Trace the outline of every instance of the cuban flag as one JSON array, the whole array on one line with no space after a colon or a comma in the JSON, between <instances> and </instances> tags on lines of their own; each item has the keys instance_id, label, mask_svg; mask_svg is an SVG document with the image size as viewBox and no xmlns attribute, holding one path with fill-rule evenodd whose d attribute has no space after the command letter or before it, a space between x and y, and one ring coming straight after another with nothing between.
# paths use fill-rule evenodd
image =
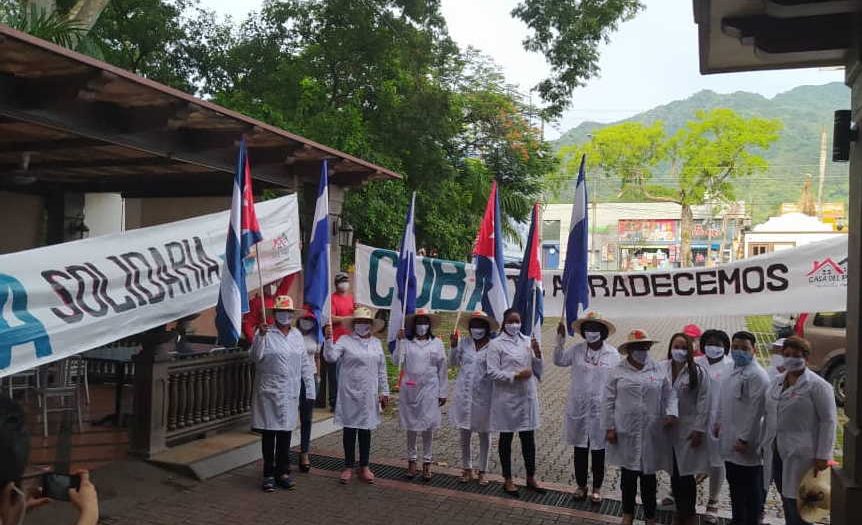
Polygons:
<instances>
[{"instance_id":1,"label":"cuban flag","mask_svg":"<svg viewBox=\"0 0 862 525\"><path fill-rule=\"evenodd\" d=\"M503 257L503 244L501 222L500 204L497 184L494 180L473 251L476 281L476 290L481 292L481 298L482 310L502 324L504 311L509 307Z\"/></svg>"},{"instance_id":2,"label":"cuban flag","mask_svg":"<svg viewBox=\"0 0 862 525\"><path fill-rule=\"evenodd\" d=\"M521 332L528 337L533 336L541 342L541 330L543 319L543 293L541 255L540 214L540 203L535 203L533 210L531 223L513 303L520 313L522 320Z\"/></svg>"},{"instance_id":3,"label":"cuban flag","mask_svg":"<svg viewBox=\"0 0 862 525\"><path fill-rule=\"evenodd\" d=\"M577 181L569 235L567 245L566 257L562 281L565 298L565 316L570 336L574 335L570 324L578 318L580 313L589 308L588 267L588 234L587 191L585 180L585 155L583 155L580 164Z\"/></svg>"},{"instance_id":4,"label":"cuban flag","mask_svg":"<svg viewBox=\"0 0 862 525\"><path fill-rule=\"evenodd\" d=\"M416 195L414 191L406 217L405 228L400 245L396 276L396 292L391 306L388 333L388 340L390 352L395 350L399 330L403 328L406 315L415 313L417 290L417 285L415 272L416 266L415 213L415 203Z\"/></svg>"},{"instance_id":5,"label":"cuban flag","mask_svg":"<svg viewBox=\"0 0 862 525\"><path fill-rule=\"evenodd\" d=\"M226 346L234 346L240 338L242 315L250 310L243 261L249 254L251 247L262 240L260 228L255 211L250 168L245 140L242 139L238 152L224 262L222 267L219 297L216 309L216 322L219 344Z\"/></svg>"},{"instance_id":6,"label":"cuban flag","mask_svg":"<svg viewBox=\"0 0 862 525\"><path fill-rule=\"evenodd\" d=\"M318 321L318 342L323 340L322 327L329 322L329 304L331 295L330 284L330 251L331 245L329 215L328 182L328 160L323 160L312 227L310 243L308 249L304 278L304 300L314 313Z\"/></svg>"}]
</instances>

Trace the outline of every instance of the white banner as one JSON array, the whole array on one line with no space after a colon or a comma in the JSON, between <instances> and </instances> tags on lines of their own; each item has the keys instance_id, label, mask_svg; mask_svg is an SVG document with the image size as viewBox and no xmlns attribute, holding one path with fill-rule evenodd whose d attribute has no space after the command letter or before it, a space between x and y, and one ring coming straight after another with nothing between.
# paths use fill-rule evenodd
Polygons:
<instances>
[{"instance_id":1,"label":"white banner","mask_svg":"<svg viewBox=\"0 0 862 525\"><path fill-rule=\"evenodd\" d=\"M217 301L228 226L229 210L181 221L4 255L0 255L0 377L70 356L152 328L214 306ZM270 282L301 270L300 240L297 201L295 194L256 204L256 210L264 238L259 245L264 283ZM256 258L246 259L245 267L249 291L258 288Z\"/></svg>"},{"instance_id":2,"label":"white banner","mask_svg":"<svg viewBox=\"0 0 862 525\"><path fill-rule=\"evenodd\" d=\"M610 317L647 317L717 315L746 315L845 310L847 279L847 236L835 238L710 268L705 267L625 273L596 273L589 276L591 297L590 308ZM474 310L480 302L481 289L476 291L473 265L467 263L417 257L417 306L440 311ZM358 244L356 251L356 302L387 310L393 295L396 252ZM545 296L544 311L546 317L561 316L563 308L562 270L545 270L543 281ZM518 270L506 269L510 301L514 294Z\"/></svg>"}]
</instances>

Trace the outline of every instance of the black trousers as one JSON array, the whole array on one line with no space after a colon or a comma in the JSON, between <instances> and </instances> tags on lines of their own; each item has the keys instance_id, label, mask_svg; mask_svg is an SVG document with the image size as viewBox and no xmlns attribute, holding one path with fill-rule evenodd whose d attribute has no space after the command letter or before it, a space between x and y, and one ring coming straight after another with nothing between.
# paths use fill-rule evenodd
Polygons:
<instances>
[{"instance_id":1,"label":"black trousers","mask_svg":"<svg viewBox=\"0 0 862 525\"><path fill-rule=\"evenodd\" d=\"M605 474L605 450L594 450L590 453L589 447L574 447L574 466L576 482L579 487L586 487L587 483L589 458L592 454L592 486L594 490L599 490L602 486Z\"/></svg>"},{"instance_id":2,"label":"black trousers","mask_svg":"<svg viewBox=\"0 0 862 525\"><path fill-rule=\"evenodd\" d=\"M522 451L526 472L528 477L534 476L536 468L535 465L535 436L534 431L522 431L518 433L521 444ZM510 432L501 432L499 438L499 454L503 477L507 479L512 478L512 470L511 465L512 461L511 454L512 444L514 437L514 433Z\"/></svg>"},{"instance_id":3,"label":"black trousers","mask_svg":"<svg viewBox=\"0 0 862 525\"><path fill-rule=\"evenodd\" d=\"M345 462L345 468L352 468L355 464L355 450L357 439L359 444L359 467L368 467L370 460L370 455L371 433L370 429L363 429L349 428L345 427L343 430L343 443Z\"/></svg>"},{"instance_id":4,"label":"black trousers","mask_svg":"<svg viewBox=\"0 0 862 525\"><path fill-rule=\"evenodd\" d=\"M675 502L677 513L684 519L695 515L695 509L697 493L696 481L694 475L680 476L676 456L674 452L673 461L673 472L671 478L671 486L673 495Z\"/></svg>"},{"instance_id":5,"label":"black trousers","mask_svg":"<svg viewBox=\"0 0 862 525\"><path fill-rule=\"evenodd\" d=\"M641 498L643 505L645 518L649 520L654 519L656 514L657 500L657 479L655 474L646 475L639 471L629 470L625 468L621 468L621 482L620 482L622 497L623 513L633 515L635 511L635 503L638 487L638 479L640 482L640 488Z\"/></svg>"},{"instance_id":6,"label":"black trousers","mask_svg":"<svg viewBox=\"0 0 862 525\"><path fill-rule=\"evenodd\" d=\"M738 465L730 462L726 462L726 478L729 488L731 501L733 524L738 525L759 525L763 499L763 469L761 465L753 466Z\"/></svg>"},{"instance_id":7,"label":"black trousers","mask_svg":"<svg viewBox=\"0 0 862 525\"><path fill-rule=\"evenodd\" d=\"M306 390L304 381L301 381L301 385L299 403L299 411L301 438L300 443L300 449L301 453L309 453L313 410L315 401L306 399Z\"/></svg>"},{"instance_id":8,"label":"black trousers","mask_svg":"<svg viewBox=\"0 0 862 525\"><path fill-rule=\"evenodd\" d=\"M287 431L261 430L262 438L263 476L268 477L281 476L289 473L290 469L290 463L289 456L291 437L291 432Z\"/></svg>"}]
</instances>

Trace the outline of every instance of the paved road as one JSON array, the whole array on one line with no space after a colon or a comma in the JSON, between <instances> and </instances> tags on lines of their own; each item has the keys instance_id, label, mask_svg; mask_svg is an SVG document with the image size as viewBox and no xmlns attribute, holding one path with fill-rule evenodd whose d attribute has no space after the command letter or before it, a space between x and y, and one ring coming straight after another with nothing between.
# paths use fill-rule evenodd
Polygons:
<instances>
[{"instance_id":1,"label":"paved road","mask_svg":"<svg viewBox=\"0 0 862 525\"><path fill-rule=\"evenodd\" d=\"M574 485L572 450L562 439L562 421L570 379L569 369L557 368L548 359L540 393L542 427L537 433L537 476L542 480L563 484ZM713 317L639 319L633 318L616 321L617 333L609 339L612 344L616 345L624 341L627 333L634 328L645 329L651 337L660 341L653 349L653 358L660 359L665 358L669 338L687 324L693 322L705 329L712 328L723 329L730 334L745 327L745 317L723 316ZM397 414L390 414L372 436L372 458L405 459L405 433L398 428ZM457 432L445 426L437 432L434 445L435 461L441 465L460 468L460 454ZM341 436L340 432L322 438L314 442L313 446L328 450L341 450ZM607 495L618 498L618 470L613 468L607 472L605 487ZM547 323L543 335L543 348L546 356L550 356L553 347L555 323ZM513 467L514 475L521 478L525 475L520 457L520 448L516 438ZM496 436L492 439L491 472L499 473L500 469L496 451ZM660 474L660 497L670 492L670 485L668 476ZM781 505L772 494L767 511L769 515L777 516ZM705 506L707 496L705 482L699 489L699 505ZM721 506L724 514L729 515L729 497L725 486L725 492ZM448 420L444 412L444 422Z\"/></svg>"}]
</instances>

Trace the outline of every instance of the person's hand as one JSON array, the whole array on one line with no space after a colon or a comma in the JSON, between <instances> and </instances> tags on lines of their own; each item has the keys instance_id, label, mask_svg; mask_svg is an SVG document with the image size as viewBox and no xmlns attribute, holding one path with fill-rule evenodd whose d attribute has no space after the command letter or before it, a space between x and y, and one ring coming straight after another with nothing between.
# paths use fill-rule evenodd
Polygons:
<instances>
[{"instance_id":1,"label":"person's hand","mask_svg":"<svg viewBox=\"0 0 862 525\"><path fill-rule=\"evenodd\" d=\"M332 339L332 329L331 324L327 324L323 326L323 331L325 339L331 341Z\"/></svg>"},{"instance_id":2,"label":"person's hand","mask_svg":"<svg viewBox=\"0 0 862 525\"><path fill-rule=\"evenodd\" d=\"M712 431L715 438L718 438L720 433L720 429L721 427L719 423L714 423Z\"/></svg>"},{"instance_id":3,"label":"person's hand","mask_svg":"<svg viewBox=\"0 0 862 525\"><path fill-rule=\"evenodd\" d=\"M445 405L447 400L446 398L438 398L438 406L441 407Z\"/></svg>"},{"instance_id":4,"label":"person's hand","mask_svg":"<svg viewBox=\"0 0 862 525\"><path fill-rule=\"evenodd\" d=\"M457 330L453 331L450 337L450 347L455 349L458 345L459 341L459 334Z\"/></svg>"},{"instance_id":5,"label":"person's hand","mask_svg":"<svg viewBox=\"0 0 862 525\"><path fill-rule=\"evenodd\" d=\"M384 409L388 406L390 399L388 395L383 394L379 396L379 401L382 409Z\"/></svg>"},{"instance_id":6,"label":"person's hand","mask_svg":"<svg viewBox=\"0 0 862 525\"><path fill-rule=\"evenodd\" d=\"M514 378L517 380L524 380L528 379L533 376L532 375L532 370L528 368L524 369L519 372L515 374Z\"/></svg>"},{"instance_id":7,"label":"person's hand","mask_svg":"<svg viewBox=\"0 0 862 525\"><path fill-rule=\"evenodd\" d=\"M80 517L78 523L91 523L94 525L98 522L99 512L98 495L95 487L90 480L88 470L78 470L72 474L80 476L80 485L78 489L69 489L69 498L73 505L77 507L80 513Z\"/></svg>"},{"instance_id":8,"label":"person's hand","mask_svg":"<svg viewBox=\"0 0 862 525\"><path fill-rule=\"evenodd\" d=\"M561 320L558 324L557 329L557 334L560 338L565 339L566 333L566 328L563 322Z\"/></svg>"},{"instance_id":9,"label":"person's hand","mask_svg":"<svg viewBox=\"0 0 862 525\"><path fill-rule=\"evenodd\" d=\"M257 333L263 335L264 335L268 332L269 328L269 326L265 323L260 323L257 327Z\"/></svg>"},{"instance_id":10,"label":"person's hand","mask_svg":"<svg viewBox=\"0 0 862 525\"><path fill-rule=\"evenodd\" d=\"M676 416L668 415L663 418L663 426L666 427L670 427L674 425L677 421L677 417Z\"/></svg>"},{"instance_id":11,"label":"person's hand","mask_svg":"<svg viewBox=\"0 0 862 525\"><path fill-rule=\"evenodd\" d=\"M608 429L606 432L606 441L611 444L616 444L617 442L617 434L615 430L616 429Z\"/></svg>"},{"instance_id":12,"label":"person's hand","mask_svg":"<svg viewBox=\"0 0 862 525\"><path fill-rule=\"evenodd\" d=\"M400 340L401 340L405 339L405 332L403 328L401 330L400 328L397 334L397 339Z\"/></svg>"},{"instance_id":13,"label":"person's hand","mask_svg":"<svg viewBox=\"0 0 862 525\"><path fill-rule=\"evenodd\" d=\"M703 441L704 433L699 431L694 431L689 434L687 439L689 440L692 448L697 448L701 445Z\"/></svg>"},{"instance_id":14,"label":"person's hand","mask_svg":"<svg viewBox=\"0 0 862 525\"><path fill-rule=\"evenodd\" d=\"M816 477L821 471L826 470L829 466L829 461L825 459L814 459L814 477Z\"/></svg>"},{"instance_id":15,"label":"person's hand","mask_svg":"<svg viewBox=\"0 0 862 525\"><path fill-rule=\"evenodd\" d=\"M742 441L743 440L737 440L733 447L734 451L735 451L739 453L743 453L747 452L749 447L747 443Z\"/></svg>"},{"instance_id":16,"label":"person's hand","mask_svg":"<svg viewBox=\"0 0 862 525\"><path fill-rule=\"evenodd\" d=\"M0 523L5 524L17 524L27 507L27 498L23 498L16 489L12 481L3 486L0 492Z\"/></svg>"},{"instance_id":17,"label":"person's hand","mask_svg":"<svg viewBox=\"0 0 862 525\"><path fill-rule=\"evenodd\" d=\"M534 355L537 359L541 359L542 358L542 354L540 346L534 335L531 341L531 347Z\"/></svg>"}]
</instances>

